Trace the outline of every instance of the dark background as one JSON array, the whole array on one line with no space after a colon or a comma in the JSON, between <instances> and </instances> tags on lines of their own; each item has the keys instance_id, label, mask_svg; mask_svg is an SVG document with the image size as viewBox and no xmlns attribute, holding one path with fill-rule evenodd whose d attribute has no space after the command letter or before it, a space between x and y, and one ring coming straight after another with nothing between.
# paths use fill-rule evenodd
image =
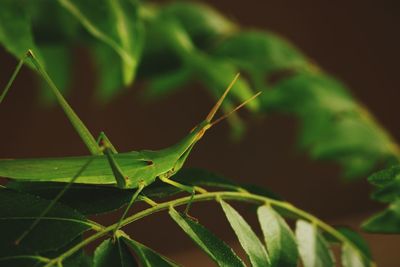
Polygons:
<instances>
[{"instance_id":1,"label":"dark background","mask_svg":"<svg viewBox=\"0 0 400 267\"><path fill-rule=\"evenodd\" d=\"M400 2L395 0L367 1L325 1L321 0L285 1L235 1L206 1L244 27L270 30L287 38L324 69L351 87L353 95L369 108L381 124L389 130L396 140L400 140L400 128L398 124L399 81L400 43L399 31L400 21ZM186 165L200 167L218 172L230 178L267 187L297 206L315 214L331 223L357 225L380 207L368 199L371 188L364 180L352 183L343 182L338 167L330 163L313 162L302 152L294 149L298 125L295 119L279 115L271 115L261 120L254 120L244 112L243 116L249 124L249 130L243 141L234 144L229 139L229 129L225 123L211 130L193 151ZM213 103L205 90L195 84L162 101L146 103L140 98L143 84L137 84L122 93L111 104L99 105L93 97L96 78L93 63L83 48L75 48L74 78L70 103L95 136L103 129L120 151L163 148L176 142L204 117ZM88 154L85 147L66 119L59 107L45 107L38 104L38 93L34 75L26 68L18 78L8 98L0 107L0 158L79 155ZM151 217L129 226L127 231L134 237L189 266L207 266L206 257L199 252L192 252L194 246L164 214ZM365 235L380 266L398 266L400 262L398 252L399 236ZM194 207L192 213L222 237L233 242L233 236L217 206L212 204L199 204ZM4 85L12 73L16 60L2 50L0 54L0 84ZM249 219L255 221L251 212L247 212ZM103 219L109 222L110 216Z\"/></svg>"}]
</instances>

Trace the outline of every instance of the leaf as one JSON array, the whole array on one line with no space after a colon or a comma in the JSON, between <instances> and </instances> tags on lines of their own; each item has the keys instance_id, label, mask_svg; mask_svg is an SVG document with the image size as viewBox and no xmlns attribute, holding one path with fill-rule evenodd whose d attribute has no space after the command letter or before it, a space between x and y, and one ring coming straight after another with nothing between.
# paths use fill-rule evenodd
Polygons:
<instances>
[{"instance_id":1,"label":"leaf","mask_svg":"<svg viewBox=\"0 0 400 267\"><path fill-rule=\"evenodd\" d=\"M375 200L379 200L378 201L387 203L396 201L400 196L400 179L396 179L396 180L386 185L385 186L374 191L371 197Z\"/></svg>"},{"instance_id":2,"label":"leaf","mask_svg":"<svg viewBox=\"0 0 400 267\"><path fill-rule=\"evenodd\" d=\"M135 190L123 190L113 187L89 185L75 184L69 188L61 198L59 202L67 205L77 210L83 214L88 215L98 214L112 211L117 209L128 203ZM19 191L35 195L45 199L53 199L67 185L64 183L32 182L24 182L12 181L7 184L7 187Z\"/></svg>"},{"instance_id":3,"label":"leaf","mask_svg":"<svg viewBox=\"0 0 400 267\"><path fill-rule=\"evenodd\" d=\"M40 45L40 51L45 63L47 69L50 76L62 94L64 95L68 88L70 83L72 62L71 61L71 55L68 47L64 45ZM41 79L42 97L45 102L51 102L55 100L54 96L47 84Z\"/></svg>"},{"instance_id":4,"label":"leaf","mask_svg":"<svg viewBox=\"0 0 400 267\"><path fill-rule=\"evenodd\" d=\"M112 266L119 267L117 266L126 267L131 267L138 266L135 260L131 254L127 246L118 238L114 241L110 239L105 240L95 249L93 261L94 263L93 267L107 267Z\"/></svg>"},{"instance_id":5,"label":"leaf","mask_svg":"<svg viewBox=\"0 0 400 267\"><path fill-rule=\"evenodd\" d=\"M274 34L268 32L254 31L241 31L222 41L215 50L214 54L222 58L228 58L241 68L254 75L259 75L265 77L269 74L282 70L291 69L308 68L310 64L306 58L294 47L290 43Z\"/></svg>"},{"instance_id":6,"label":"leaf","mask_svg":"<svg viewBox=\"0 0 400 267\"><path fill-rule=\"evenodd\" d=\"M0 234L2 242L0 244L0 254L6 256L26 254L56 250L64 246L84 232L92 228L90 224L83 215L72 209L57 202L54 206L48 213L24 239L17 246L13 244L21 235L43 211L49 205L50 201L42 199L38 197L27 194L20 193L7 189L0 189Z\"/></svg>"},{"instance_id":7,"label":"leaf","mask_svg":"<svg viewBox=\"0 0 400 267\"><path fill-rule=\"evenodd\" d=\"M162 15L171 17L179 22L192 39L199 47L204 48L209 47L217 39L232 33L237 30L237 26L219 13L213 8L202 3L190 2L176 2L163 6L161 9Z\"/></svg>"},{"instance_id":8,"label":"leaf","mask_svg":"<svg viewBox=\"0 0 400 267\"><path fill-rule=\"evenodd\" d=\"M387 185L396 180L400 180L400 165L394 165L375 173L368 177L368 181L375 186L379 187L383 187Z\"/></svg>"},{"instance_id":9,"label":"leaf","mask_svg":"<svg viewBox=\"0 0 400 267\"><path fill-rule=\"evenodd\" d=\"M315 226L307 222L302 220L298 220L296 224L296 236L298 244L300 254L304 267L318 267L323 266L325 267L334 266L334 259L332 253L329 248L326 242Z\"/></svg>"},{"instance_id":10,"label":"leaf","mask_svg":"<svg viewBox=\"0 0 400 267\"><path fill-rule=\"evenodd\" d=\"M238 212L228 204L221 199L220 203L231 226L237 236L240 243L247 254L252 265L253 266L270 266L270 260L264 247L256 235L251 228Z\"/></svg>"},{"instance_id":11,"label":"leaf","mask_svg":"<svg viewBox=\"0 0 400 267\"><path fill-rule=\"evenodd\" d=\"M98 82L96 93L97 97L104 102L108 101L117 95L117 94L123 86L124 82L123 83L122 68L118 55L114 50L105 44L101 43L94 43L92 51L93 55L93 59L96 63L97 74ZM111 69L110 66L114 66Z\"/></svg>"},{"instance_id":12,"label":"leaf","mask_svg":"<svg viewBox=\"0 0 400 267\"><path fill-rule=\"evenodd\" d=\"M28 267L36 266L40 266L44 265L46 262L45 260L44 262L40 256L32 255L20 255L22 256L0 258L0 266L5 266L3 267L9 266Z\"/></svg>"},{"instance_id":13,"label":"leaf","mask_svg":"<svg viewBox=\"0 0 400 267\"><path fill-rule=\"evenodd\" d=\"M138 7L132 2L117 0L119 1L105 1L100 3L97 1L59 0L59 3L74 16L85 28L91 35L111 47L122 58L122 71L124 84L128 85L133 82L141 53L144 39L142 24L139 20L138 11Z\"/></svg>"},{"instance_id":14,"label":"leaf","mask_svg":"<svg viewBox=\"0 0 400 267\"><path fill-rule=\"evenodd\" d=\"M218 266L224 266L228 267L233 266L245 266L241 260L227 244L218 238L212 233L207 229L199 223L192 220L186 216L178 213L174 208L170 208L169 213L174 220L191 239L205 252L216 262Z\"/></svg>"},{"instance_id":15,"label":"leaf","mask_svg":"<svg viewBox=\"0 0 400 267\"><path fill-rule=\"evenodd\" d=\"M342 257L341 255L342 265L345 267L365 267L370 266L362 256L359 252L352 247L345 243L342 247Z\"/></svg>"},{"instance_id":16,"label":"leaf","mask_svg":"<svg viewBox=\"0 0 400 267\"><path fill-rule=\"evenodd\" d=\"M388 208L381 212L376 214L363 223L362 226L363 230L370 232L376 233L399 234L400 232L400 199L390 204Z\"/></svg>"},{"instance_id":17,"label":"leaf","mask_svg":"<svg viewBox=\"0 0 400 267\"><path fill-rule=\"evenodd\" d=\"M333 243L337 243L341 245L342 254L341 259L343 267L361 266L359 267L366 266L373 266L371 255L368 245L364 239L356 232L346 227L336 227L336 230L339 232L349 240L349 242L344 242L329 234L325 232L324 235L327 241Z\"/></svg>"},{"instance_id":18,"label":"leaf","mask_svg":"<svg viewBox=\"0 0 400 267\"><path fill-rule=\"evenodd\" d=\"M376 123L364 108L356 103L347 91L345 86L324 74L312 73L300 73L276 84L272 90L264 91L260 98L266 111L276 111L292 113L299 117L302 122L302 131L298 142L302 148L309 149L312 157L316 159L334 160L341 164L346 174L356 176L360 176L370 172L380 161L393 157L393 141Z\"/></svg>"},{"instance_id":19,"label":"leaf","mask_svg":"<svg viewBox=\"0 0 400 267\"><path fill-rule=\"evenodd\" d=\"M269 206L260 206L257 212L259 221L263 232L265 241L269 254L271 262L271 266L297 266L298 257L298 253L296 241L294 236L290 228L286 223L282 217Z\"/></svg>"},{"instance_id":20,"label":"leaf","mask_svg":"<svg viewBox=\"0 0 400 267\"><path fill-rule=\"evenodd\" d=\"M31 25L28 13L23 3L24 2L12 0L3 0L1 4L0 15L0 42L6 49L8 51L18 58L23 57L26 52L30 49L38 53L38 50L34 42L33 33L32 35Z\"/></svg>"},{"instance_id":21,"label":"leaf","mask_svg":"<svg viewBox=\"0 0 400 267\"><path fill-rule=\"evenodd\" d=\"M371 259L371 253L367 243L366 242L358 233L346 227L339 227L337 228L336 228L340 233L350 240L357 249L362 253L365 258L366 259L370 261Z\"/></svg>"},{"instance_id":22,"label":"leaf","mask_svg":"<svg viewBox=\"0 0 400 267\"><path fill-rule=\"evenodd\" d=\"M124 236L122 238L125 243L131 248L132 248L138 257L140 262L142 265L140 266L147 267L175 267L179 266L169 259L161 255L153 250L138 242Z\"/></svg>"},{"instance_id":23,"label":"leaf","mask_svg":"<svg viewBox=\"0 0 400 267\"><path fill-rule=\"evenodd\" d=\"M158 99L166 96L177 90L188 82L192 74L190 70L186 68L181 68L183 69L174 70L156 76L151 79L149 83L148 87L145 92L145 97L148 99Z\"/></svg>"}]
</instances>

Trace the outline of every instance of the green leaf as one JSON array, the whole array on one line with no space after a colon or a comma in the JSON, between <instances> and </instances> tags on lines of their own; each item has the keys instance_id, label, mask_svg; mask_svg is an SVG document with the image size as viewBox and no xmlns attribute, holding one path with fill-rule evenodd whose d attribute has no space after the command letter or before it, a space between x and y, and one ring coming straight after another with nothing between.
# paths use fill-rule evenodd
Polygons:
<instances>
[{"instance_id":1,"label":"green leaf","mask_svg":"<svg viewBox=\"0 0 400 267\"><path fill-rule=\"evenodd\" d=\"M342 257L341 255L342 265L345 267L366 267L371 265L368 263L359 252L352 247L345 243L342 247Z\"/></svg>"},{"instance_id":2,"label":"green leaf","mask_svg":"<svg viewBox=\"0 0 400 267\"><path fill-rule=\"evenodd\" d=\"M93 59L96 63L98 83L97 86L96 94L99 99L105 102L108 101L117 95L117 94L123 86L122 66L120 64L120 59L117 54L113 49L106 45L102 43L94 43L92 51L93 55ZM114 66L111 69L110 66Z\"/></svg>"},{"instance_id":3,"label":"green leaf","mask_svg":"<svg viewBox=\"0 0 400 267\"><path fill-rule=\"evenodd\" d=\"M171 17L177 20L183 27L197 45L202 48L206 48L215 42L215 40L232 33L238 29L234 24L219 13L213 8L202 3L190 2L175 2L167 5L161 8L162 15Z\"/></svg>"},{"instance_id":4,"label":"green leaf","mask_svg":"<svg viewBox=\"0 0 400 267\"><path fill-rule=\"evenodd\" d=\"M346 227L336 227L336 230L339 232L349 240L349 242L344 242L331 235L327 233L323 233L327 241L333 243L337 243L341 245L342 254L341 259L343 267L350 266L348 267L357 266L372 266L371 252L370 251L368 245L364 239L356 232Z\"/></svg>"},{"instance_id":5,"label":"green leaf","mask_svg":"<svg viewBox=\"0 0 400 267\"><path fill-rule=\"evenodd\" d=\"M400 165L394 165L375 173L368 177L368 181L375 186L379 187L383 187L387 185L396 180L400 180Z\"/></svg>"},{"instance_id":6,"label":"green leaf","mask_svg":"<svg viewBox=\"0 0 400 267\"><path fill-rule=\"evenodd\" d=\"M336 228L340 233L350 240L363 255L364 255L365 259L370 260L371 260L371 253L367 243L358 233L346 227L339 227L337 228Z\"/></svg>"},{"instance_id":7,"label":"green leaf","mask_svg":"<svg viewBox=\"0 0 400 267\"><path fill-rule=\"evenodd\" d=\"M124 236L122 238L125 243L131 248L132 248L138 257L141 264L141 266L146 267L175 267L179 266L171 260L161 255L153 250L138 242Z\"/></svg>"},{"instance_id":8,"label":"green leaf","mask_svg":"<svg viewBox=\"0 0 400 267\"><path fill-rule=\"evenodd\" d=\"M128 203L135 190L123 190L113 187L77 184L74 184L69 188L61 198L59 202L67 205L77 210L83 214L88 215L98 214L112 211L117 209ZM32 182L24 182L12 181L7 184L7 188L8 188L38 196L42 198L50 200L54 198L67 185L64 183Z\"/></svg>"},{"instance_id":9,"label":"green leaf","mask_svg":"<svg viewBox=\"0 0 400 267\"><path fill-rule=\"evenodd\" d=\"M388 202L393 202L400 198L400 179L396 179L396 180L386 185L385 186L374 191L371 197L375 200L379 200L378 201L387 203Z\"/></svg>"},{"instance_id":10,"label":"green leaf","mask_svg":"<svg viewBox=\"0 0 400 267\"><path fill-rule=\"evenodd\" d=\"M149 99L156 99L164 97L179 89L187 83L191 77L192 73L188 68L181 68L181 69L169 71L168 73L164 73L156 76L151 79L149 83L148 87L145 92L145 97Z\"/></svg>"},{"instance_id":11,"label":"green leaf","mask_svg":"<svg viewBox=\"0 0 400 267\"><path fill-rule=\"evenodd\" d=\"M95 249L93 261L94 263L93 267L111 267L109 266L118 267L133 267L138 266L135 260L131 254L127 246L118 238L115 240L109 239L105 240Z\"/></svg>"},{"instance_id":12,"label":"green leaf","mask_svg":"<svg viewBox=\"0 0 400 267\"><path fill-rule=\"evenodd\" d=\"M191 239L205 252L216 262L218 266L224 266L228 267L233 266L245 266L241 260L227 244L218 238L206 228L197 222L194 221L182 214L180 214L174 209L170 207L169 214L174 220Z\"/></svg>"},{"instance_id":13,"label":"green leaf","mask_svg":"<svg viewBox=\"0 0 400 267\"><path fill-rule=\"evenodd\" d=\"M133 82L141 53L144 39L143 26L139 18L137 5L132 2L118 0L116 1L106 1L100 2L92 0L90 1L66 0L59 0L59 3L74 16L85 28L91 35L111 47L122 58L122 70L125 86Z\"/></svg>"},{"instance_id":14,"label":"green leaf","mask_svg":"<svg viewBox=\"0 0 400 267\"><path fill-rule=\"evenodd\" d=\"M237 236L240 243L247 254L252 265L253 266L264 266L262 267L270 266L270 260L266 251L263 245L258 238L251 228L238 212L228 204L225 201L221 200L220 203L231 226Z\"/></svg>"},{"instance_id":15,"label":"green leaf","mask_svg":"<svg viewBox=\"0 0 400 267\"><path fill-rule=\"evenodd\" d=\"M24 56L26 52L30 49L38 53L38 50L34 42L29 16L23 2L19 1L11 0L3 0L1 4L0 15L0 42L6 49L8 51L14 55L15 57L20 58Z\"/></svg>"},{"instance_id":16,"label":"green leaf","mask_svg":"<svg viewBox=\"0 0 400 267\"><path fill-rule=\"evenodd\" d=\"M341 164L346 174L356 176L363 175L370 172L379 161L386 160L393 156L393 141L376 123L364 108L356 103L347 91L346 87L324 74L312 73L300 73L288 79L283 80L274 86L273 90L265 91L261 96L263 107L268 110L292 113L298 116L302 122L302 131L299 139L300 147L309 149L312 157L316 159L334 160Z\"/></svg>"},{"instance_id":17,"label":"green leaf","mask_svg":"<svg viewBox=\"0 0 400 267\"><path fill-rule=\"evenodd\" d=\"M323 266L325 267L334 266L334 259L332 253L322 235L318 231L317 227L307 222L302 220L298 220L296 224L296 236L298 244L300 254L304 267L318 267Z\"/></svg>"},{"instance_id":18,"label":"green leaf","mask_svg":"<svg viewBox=\"0 0 400 267\"><path fill-rule=\"evenodd\" d=\"M391 234L395 233L400 234L400 200L397 200L389 205L389 207L383 211L373 216L363 223L362 227L365 231L377 233L384 233Z\"/></svg>"},{"instance_id":19,"label":"green leaf","mask_svg":"<svg viewBox=\"0 0 400 267\"><path fill-rule=\"evenodd\" d=\"M0 266L5 266L3 267L10 266L27 267L38 266L42 266L46 263L45 259L39 256L35 255L20 255L22 256L0 258Z\"/></svg>"},{"instance_id":20,"label":"green leaf","mask_svg":"<svg viewBox=\"0 0 400 267\"><path fill-rule=\"evenodd\" d=\"M308 68L310 65L307 60L298 50L285 40L272 33L256 31L242 31L225 39L224 41L219 44L214 53L219 57L224 58L228 58L234 62L239 67L252 74L261 76L265 79L266 75L270 74L277 71L291 69Z\"/></svg>"},{"instance_id":21,"label":"green leaf","mask_svg":"<svg viewBox=\"0 0 400 267\"><path fill-rule=\"evenodd\" d=\"M259 221L263 232L265 241L269 254L271 262L271 266L297 266L298 256L297 244L293 233L282 217L269 206L260 206L257 212Z\"/></svg>"},{"instance_id":22,"label":"green leaf","mask_svg":"<svg viewBox=\"0 0 400 267\"><path fill-rule=\"evenodd\" d=\"M50 201L42 199L38 197L27 194L20 193L7 189L0 189L0 234L2 242L0 244L0 252L2 256L6 256L26 254L56 250L64 246L84 232L92 228L90 224L83 215L72 209L57 202L54 206L48 213L17 246L14 243L21 235L43 211L49 205Z\"/></svg>"},{"instance_id":23,"label":"green leaf","mask_svg":"<svg viewBox=\"0 0 400 267\"><path fill-rule=\"evenodd\" d=\"M50 76L53 80L57 87L64 96L70 84L71 76L71 70L72 64L71 59L71 55L68 47L64 45L40 45L40 51L45 63L46 68ZM42 93L42 97L45 102L50 102L56 100L51 90L45 82L41 79Z\"/></svg>"}]
</instances>

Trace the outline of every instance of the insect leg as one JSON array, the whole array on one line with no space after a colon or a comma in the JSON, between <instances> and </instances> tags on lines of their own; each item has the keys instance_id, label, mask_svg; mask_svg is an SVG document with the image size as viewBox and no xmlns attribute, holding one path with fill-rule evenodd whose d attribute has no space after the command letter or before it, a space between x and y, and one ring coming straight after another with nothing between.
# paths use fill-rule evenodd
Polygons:
<instances>
[{"instance_id":1,"label":"insect leg","mask_svg":"<svg viewBox=\"0 0 400 267\"><path fill-rule=\"evenodd\" d=\"M104 148L107 147L110 149L113 154L117 154L118 153L115 147L111 142L104 132L100 132L99 136L98 137L97 142L100 146Z\"/></svg>"},{"instance_id":2,"label":"insect leg","mask_svg":"<svg viewBox=\"0 0 400 267\"><path fill-rule=\"evenodd\" d=\"M186 216L193 218L188 214L192 203L194 196L196 192L200 193L204 193L208 192L204 189L200 187L196 186L190 186L182 184L172 180L169 177L162 175L158 178L163 182L178 188L191 194L191 196L190 200L186 206L185 211Z\"/></svg>"},{"instance_id":3,"label":"insect leg","mask_svg":"<svg viewBox=\"0 0 400 267\"><path fill-rule=\"evenodd\" d=\"M37 59L33 52L29 49L25 56L18 64L10 79L5 88L0 96L0 102L1 104L10 89L14 81L24 62L29 58L32 63L35 67L37 71L42 77L48 85L48 86L55 96L59 104L77 132L90 151L94 155L101 155L102 153L100 148L96 141L90 132L70 106L62 95L57 87L49 76L44 67Z\"/></svg>"},{"instance_id":4,"label":"insect leg","mask_svg":"<svg viewBox=\"0 0 400 267\"><path fill-rule=\"evenodd\" d=\"M121 189L125 189L129 187L130 180L128 176L124 175L124 174L113 155L118 153L113 145L104 132L101 132L99 136L97 141L101 146L106 156L115 178L117 182L117 186ZM126 208L125 209L123 214L119 220L115 229L114 230L113 235L115 238L116 233L129 210L143 189L147 185L143 182L140 182L135 192L132 196Z\"/></svg>"},{"instance_id":5,"label":"insect leg","mask_svg":"<svg viewBox=\"0 0 400 267\"><path fill-rule=\"evenodd\" d=\"M116 234L119 229L121 224L123 220L126 216L129 210L135 201L138 197L141 192L146 185L144 182L140 182L138 186L138 187L135 192L132 196L130 200L130 201L125 209L123 214L119 220L117 225L113 232L114 239L116 236Z\"/></svg>"}]
</instances>

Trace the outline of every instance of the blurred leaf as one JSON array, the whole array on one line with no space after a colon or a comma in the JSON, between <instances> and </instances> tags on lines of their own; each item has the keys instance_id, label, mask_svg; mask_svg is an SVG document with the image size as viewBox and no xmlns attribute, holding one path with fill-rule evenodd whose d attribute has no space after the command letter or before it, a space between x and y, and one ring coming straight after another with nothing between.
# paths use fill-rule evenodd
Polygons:
<instances>
[{"instance_id":1,"label":"blurred leaf","mask_svg":"<svg viewBox=\"0 0 400 267\"><path fill-rule=\"evenodd\" d=\"M177 90L188 82L191 77L191 73L189 69L185 68L181 68L183 69L174 70L167 73L156 76L152 78L149 82L148 88L146 89L145 94L146 98L152 99L156 99L164 97L168 95Z\"/></svg>"},{"instance_id":2,"label":"blurred leaf","mask_svg":"<svg viewBox=\"0 0 400 267\"><path fill-rule=\"evenodd\" d=\"M375 173L368 177L368 181L375 186L379 187L383 187L387 185L396 180L400 180L400 165L394 165Z\"/></svg>"},{"instance_id":3,"label":"blurred leaf","mask_svg":"<svg viewBox=\"0 0 400 267\"><path fill-rule=\"evenodd\" d=\"M390 204L388 208L381 212L376 214L363 223L362 227L365 231L377 233L398 234L400 233L400 200L396 200L396 201Z\"/></svg>"},{"instance_id":4,"label":"blurred leaf","mask_svg":"<svg viewBox=\"0 0 400 267\"><path fill-rule=\"evenodd\" d=\"M15 192L7 189L0 189L0 234L1 238L0 249L1 255L6 256L35 253L56 250L64 246L82 233L92 228L85 217L76 211L64 205L57 203L30 233L23 239L19 245L13 244L16 240L32 223L51 202L32 195Z\"/></svg>"},{"instance_id":5,"label":"blurred leaf","mask_svg":"<svg viewBox=\"0 0 400 267\"><path fill-rule=\"evenodd\" d=\"M18 59L22 58L29 49L33 50L38 56L41 59L36 46L34 42L34 39L32 34L31 25L28 13L24 5L25 1L17 0L3 0L1 4L0 15L0 43L11 53Z\"/></svg>"},{"instance_id":6,"label":"blurred leaf","mask_svg":"<svg viewBox=\"0 0 400 267\"><path fill-rule=\"evenodd\" d=\"M122 71L124 84L128 85L133 82L135 75L144 40L143 31L143 26L139 20L137 4L132 1L121 0L100 2L92 0L88 1L70 0L59 0L59 3L74 16L75 16L92 36L111 47L122 58Z\"/></svg>"},{"instance_id":7,"label":"blurred leaf","mask_svg":"<svg viewBox=\"0 0 400 267\"><path fill-rule=\"evenodd\" d=\"M369 182L376 186L378 188L372 193L372 198L381 202L387 203L391 203L386 209L374 215L362 224L362 228L367 231L377 233L400 233L400 165L394 165L375 173L368 178Z\"/></svg>"},{"instance_id":8,"label":"blurred leaf","mask_svg":"<svg viewBox=\"0 0 400 267\"><path fill-rule=\"evenodd\" d=\"M133 267L138 266L135 260L131 254L127 246L118 237L116 240L106 239L95 249L93 261L94 263L93 267L111 267L109 266L118 267Z\"/></svg>"},{"instance_id":9,"label":"blurred leaf","mask_svg":"<svg viewBox=\"0 0 400 267\"><path fill-rule=\"evenodd\" d=\"M241 245L247 254L251 263L254 267L258 266L262 267L270 266L270 260L266 251L264 247L256 235L251 228L238 212L228 204L222 200L220 200L220 203L228 220L238 239Z\"/></svg>"},{"instance_id":10,"label":"blurred leaf","mask_svg":"<svg viewBox=\"0 0 400 267\"><path fill-rule=\"evenodd\" d=\"M238 28L234 24L211 7L199 2L185 2L181 1L179 2L171 3L162 7L161 11L164 16L169 16L179 21L191 38L199 47L204 48L209 47L217 39L232 33Z\"/></svg>"},{"instance_id":11,"label":"blurred leaf","mask_svg":"<svg viewBox=\"0 0 400 267\"><path fill-rule=\"evenodd\" d=\"M117 54L113 49L106 45L102 43L97 43L93 45L92 54L93 52L93 58L96 63L98 83L97 88L96 94L98 98L105 102L108 101L117 95L117 94L124 85L122 73L122 67L120 63L120 59Z\"/></svg>"},{"instance_id":12,"label":"blurred leaf","mask_svg":"<svg viewBox=\"0 0 400 267\"><path fill-rule=\"evenodd\" d=\"M393 141L375 122L369 113L361 106L356 103L348 93L344 86L325 75L321 74L301 73L280 82L274 86L273 90L264 91L261 97L265 109L284 112L293 113L302 120L302 129L299 142L302 148L308 148L313 158L334 160L341 164L347 175L358 176L364 175L372 170L378 162L393 157Z\"/></svg>"},{"instance_id":13,"label":"blurred leaf","mask_svg":"<svg viewBox=\"0 0 400 267\"><path fill-rule=\"evenodd\" d=\"M260 206L257 212L259 221L262 229L265 241L269 254L271 262L271 266L284 266L288 267L293 266L297 266L298 257L298 253L296 241L292 231L281 216L277 213L269 206Z\"/></svg>"},{"instance_id":14,"label":"blurred leaf","mask_svg":"<svg viewBox=\"0 0 400 267\"><path fill-rule=\"evenodd\" d=\"M379 188L373 192L372 197L375 200L377 200L381 202L393 202L400 198L400 179L397 178L396 180L388 184L382 188Z\"/></svg>"},{"instance_id":15,"label":"blurred leaf","mask_svg":"<svg viewBox=\"0 0 400 267\"><path fill-rule=\"evenodd\" d=\"M45 63L47 71L59 90L64 96L70 84L72 63L71 60L71 55L68 47L64 45L49 45L45 46L40 46L40 51ZM42 89L41 93L42 95L42 99L46 102L54 102L55 98L53 93L43 79L40 79Z\"/></svg>"},{"instance_id":16,"label":"blurred leaf","mask_svg":"<svg viewBox=\"0 0 400 267\"><path fill-rule=\"evenodd\" d=\"M151 249L136 241L129 238L123 236L122 238L125 243L131 248L134 250L140 261L142 267L175 267L179 266L167 258L163 256Z\"/></svg>"},{"instance_id":17,"label":"blurred leaf","mask_svg":"<svg viewBox=\"0 0 400 267\"><path fill-rule=\"evenodd\" d=\"M169 213L174 220L191 239L205 252L216 262L218 266L224 266L228 267L233 266L245 266L241 260L227 244L218 238L212 233L207 229L199 223L192 220L183 214L179 214L174 208L170 208Z\"/></svg>"},{"instance_id":18,"label":"blurred leaf","mask_svg":"<svg viewBox=\"0 0 400 267\"><path fill-rule=\"evenodd\" d=\"M329 248L326 242L318 230L317 227L307 222L302 220L298 220L296 224L296 236L300 254L304 267L318 267L322 266L327 267L335 265L334 259L332 253Z\"/></svg>"},{"instance_id":19,"label":"blurred leaf","mask_svg":"<svg viewBox=\"0 0 400 267\"><path fill-rule=\"evenodd\" d=\"M264 81L266 81L266 76L274 72L289 69L308 68L310 64L307 60L298 50L285 40L272 33L256 31L242 31L223 40L215 50L214 54L221 58L227 58L233 61L238 66L250 74L257 76Z\"/></svg>"}]
</instances>

